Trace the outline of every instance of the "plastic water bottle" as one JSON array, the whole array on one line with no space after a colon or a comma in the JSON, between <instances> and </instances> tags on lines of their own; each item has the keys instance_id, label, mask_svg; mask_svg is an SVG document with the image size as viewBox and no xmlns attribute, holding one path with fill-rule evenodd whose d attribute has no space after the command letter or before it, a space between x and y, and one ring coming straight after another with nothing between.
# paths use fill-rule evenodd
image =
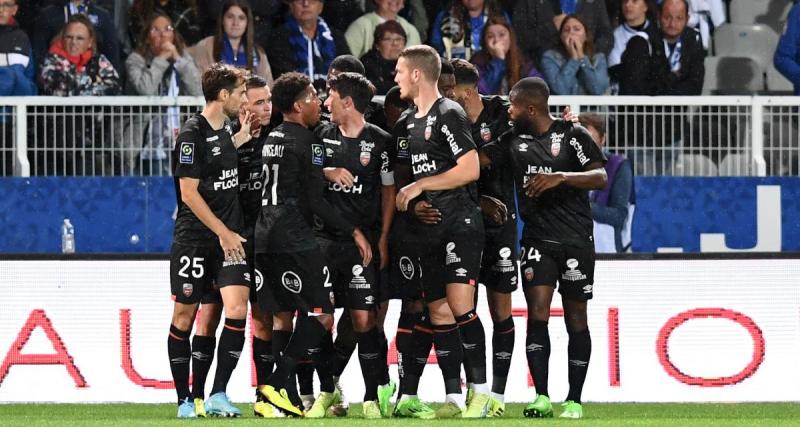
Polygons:
<instances>
[{"instance_id":1,"label":"plastic water bottle","mask_svg":"<svg viewBox=\"0 0 800 427\"><path fill-rule=\"evenodd\" d=\"M69 219L65 218L62 225L61 229L62 243L62 253L69 254L75 253L75 235L74 228Z\"/></svg>"}]
</instances>

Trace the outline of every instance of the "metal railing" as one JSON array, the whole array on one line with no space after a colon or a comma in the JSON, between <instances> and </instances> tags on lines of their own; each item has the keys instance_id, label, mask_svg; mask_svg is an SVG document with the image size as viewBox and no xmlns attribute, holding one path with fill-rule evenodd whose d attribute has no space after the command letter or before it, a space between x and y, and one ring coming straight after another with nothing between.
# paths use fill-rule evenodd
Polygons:
<instances>
[{"instance_id":1,"label":"metal railing","mask_svg":"<svg viewBox=\"0 0 800 427\"><path fill-rule=\"evenodd\" d=\"M610 151L622 153L633 159L636 175L717 176L733 176L800 175L800 144L798 132L799 97L704 96L688 97L574 96L552 96L550 102L554 114L566 106L577 112L595 112L605 117L608 132L607 145ZM96 176L125 175L168 175L172 148L178 127L193 112L198 111L205 101L199 97L0 97L0 176L57 175L89 175Z\"/></svg>"}]
</instances>

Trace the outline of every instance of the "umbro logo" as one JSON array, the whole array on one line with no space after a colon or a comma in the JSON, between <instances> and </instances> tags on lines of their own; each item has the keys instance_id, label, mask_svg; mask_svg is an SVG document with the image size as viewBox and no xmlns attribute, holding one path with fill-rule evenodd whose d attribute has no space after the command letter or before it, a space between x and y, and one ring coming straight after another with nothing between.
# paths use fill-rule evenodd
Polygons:
<instances>
[{"instance_id":1,"label":"umbro logo","mask_svg":"<svg viewBox=\"0 0 800 427\"><path fill-rule=\"evenodd\" d=\"M463 348L466 350L472 350L476 348L477 346L477 344L463 343Z\"/></svg>"},{"instance_id":2,"label":"umbro logo","mask_svg":"<svg viewBox=\"0 0 800 427\"><path fill-rule=\"evenodd\" d=\"M497 352L499 353L495 353L496 358L500 360L510 360L512 355L512 353L508 352Z\"/></svg>"},{"instance_id":3,"label":"umbro logo","mask_svg":"<svg viewBox=\"0 0 800 427\"><path fill-rule=\"evenodd\" d=\"M544 346L536 343L532 343L526 347L526 352L542 351Z\"/></svg>"},{"instance_id":4,"label":"umbro logo","mask_svg":"<svg viewBox=\"0 0 800 427\"><path fill-rule=\"evenodd\" d=\"M228 351L229 356L236 359L239 359L241 354L241 351Z\"/></svg>"},{"instance_id":5,"label":"umbro logo","mask_svg":"<svg viewBox=\"0 0 800 427\"><path fill-rule=\"evenodd\" d=\"M358 355L360 359L365 360L375 360L378 358L379 354L377 353L361 353Z\"/></svg>"},{"instance_id":6,"label":"umbro logo","mask_svg":"<svg viewBox=\"0 0 800 427\"><path fill-rule=\"evenodd\" d=\"M173 364L180 364L189 363L190 359L189 357L178 357L170 359L170 363Z\"/></svg>"},{"instance_id":7,"label":"umbro logo","mask_svg":"<svg viewBox=\"0 0 800 427\"><path fill-rule=\"evenodd\" d=\"M437 357L447 357L451 352L452 351L440 350L436 350L436 353ZM426 360L427 362L427 359Z\"/></svg>"},{"instance_id":8,"label":"umbro logo","mask_svg":"<svg viewBox=\"0 0 800 427\"><path fill-rule=\"evenodd\" d=\"M205 361L210 360L211 356L210 354L206 354L202 352L198 351L194 352L192 352L192 358L196 359L200 361Z\"/></svg>"},{"instance_id":9,"label":"umbro logo","mask_svg":"<svg viewBox=\"0 0 800 427\"><path fill-rule=\"evenodd\" d=\"M588 365L588 361L577 360L575 359L570 359L569 362L569 364L577 367L585 367Z\"/></svg>"}]
</instances>

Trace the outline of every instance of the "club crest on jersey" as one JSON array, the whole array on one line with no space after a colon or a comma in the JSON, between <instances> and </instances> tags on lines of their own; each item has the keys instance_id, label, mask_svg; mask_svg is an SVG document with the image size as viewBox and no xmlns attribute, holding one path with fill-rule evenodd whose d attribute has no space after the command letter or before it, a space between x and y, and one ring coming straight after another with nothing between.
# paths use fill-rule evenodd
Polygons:
<instances>
[{"instance_id":1,"label":"club crest on jersey","mask_svg":"<svg viewBox=\"0 0 800 427\"><path fill-rule=\"evenodd\" d=\"M369 163L371 159L371 153L368 151L362 151L360 155L360 161L361 165L366 167Z\"/></svg>"},{"instance_id":2,"label":"club crest on jersey","mask_svg":"<svg viewBox=\"0 0 800 427\"><path fill-rule=\"evenodd\" d=\"M193 285L190 283L184 283L182 286L182 291L183 295L187 298L191 296L193 292Z\"/></svg>"},{"instance_id":3,"label":"club crest on jersey","mask_svg":"<svg viewBox=\"0 0 800 427\"><path fill-rule=\"evenodd\" d=\"M491 129L487 127L485 123L481 123L480 135L483 141L487 143L491 141L492 136Z\"/></svg>"},{"instance_id":4,"label":"club crest on jersey","mask_svg":"<svg viewBox=\"0 0 800 427\"><path fill-rule=\"evenodd\" d=\"M430 139L432 135L432 128L431 126L427 126L424 131L424 138L426 141Z\"/></svg>"},{"instance_id":5,"label":"club crest on jersey","mask_svg":"<svg viewBox=\"0 0 800 427\"><path fill-rule=\"evenodd\" d=\"M532 267L529 267L525 269L524 273L525 275L525 279L529 282L531 282L533 280L534 276L534 272Z\"/></svg>"},{"instance_id":6,"label":"club crest on jersey","mask_svg":"<svg viewBox=\"0 0 800 427\"><path fill-rule=\"evenodd\" d=\"M561 143L559 142L552 142L550 147L552 156L555 157L559 155L561 147Z\"/></svg>"},{"instance_id":7,"label":"club crest on jersey","mask_svg":"<svg viewBox=\"0 0 800 427\"><path fill-rule=\"evenodd\" d=\"M288 290L293 293L298 294L302 291L302 282L298 275L292 271L287 271L283 273L281 279L282 285Z\"/></svg>"}]
</instances>

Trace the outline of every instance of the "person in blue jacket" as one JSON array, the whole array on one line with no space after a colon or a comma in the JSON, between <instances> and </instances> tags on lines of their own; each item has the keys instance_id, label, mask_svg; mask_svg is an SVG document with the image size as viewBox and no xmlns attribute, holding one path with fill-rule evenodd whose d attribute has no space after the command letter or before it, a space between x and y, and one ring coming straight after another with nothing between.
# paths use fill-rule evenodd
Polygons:
<instances>
[{"instance_id":1,"label":"person in blue jacket","mask_svg":"<svg viewBox=\"0 0 800 427\"><path fill-rule=\"evenodd\" d=\"M795 4L790 11L783 34L781 36L773 59L775 68L789 80L794 84L794 95L800 95L800 1L795 0Z\"/></svg>"},{"instance_id":2,"label":"person in blue jacket","mask_svg":"<svg viewBox=\"0 0 800 427\"><path fill-rule=\"evenodd\" d=\"M27 96L36 94L36 88L34 66L32 58L32 50L29 38L24 31L20 29L14 18L18 10L17 0L0 0L0 96Z\"/></svg>"}]
</instances>

